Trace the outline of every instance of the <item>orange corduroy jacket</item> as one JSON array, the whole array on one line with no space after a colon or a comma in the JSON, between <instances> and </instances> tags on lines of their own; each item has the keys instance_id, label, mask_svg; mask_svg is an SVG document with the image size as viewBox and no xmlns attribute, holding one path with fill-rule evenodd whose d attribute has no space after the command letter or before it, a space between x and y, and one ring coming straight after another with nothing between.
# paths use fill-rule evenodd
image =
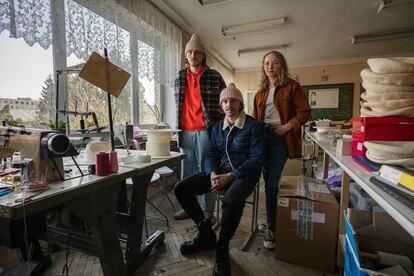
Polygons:
<instances>
[{"instance_id":1,"label":"orange corduroy jacket","mask_svg":"<svg viewBox=\"0 0 414 276\"><path fill-rule=\"evenodd\" d=\"M289 80L287 84L283 86L278 86L274 94L274 104L280 115L281 124L292 123L294 127L284 135L288 151L288 156L290 159L295 158L300 158L302 155L302 147L301 126L307 122L311 115L311 109L302 89L299 83L293 80ZM261 122L264 121L266 102L270 90L264 91L259 90L255 95L252 116Z\"/></svg>"}]
</instances>

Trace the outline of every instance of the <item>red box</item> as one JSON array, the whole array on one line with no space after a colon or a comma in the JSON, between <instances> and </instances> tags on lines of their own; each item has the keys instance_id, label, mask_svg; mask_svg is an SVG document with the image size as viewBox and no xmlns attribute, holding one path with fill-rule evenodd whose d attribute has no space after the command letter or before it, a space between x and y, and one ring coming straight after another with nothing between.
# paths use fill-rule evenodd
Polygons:
<instances>
[{"instance_id":1,"label":"red box","mask_svg":"<svg viewBox=\"0 0 414 276\"><path fill-rule=\"evenodd\" d=\"M376 140L379 141L414 141L414 118L408 117L352 117L353 124L353 128L352 135L352 139L360 142Z\"/></svg>"},{"instance_id":2,"label":"red box","mask_svg":"<svg viewBox=\"0 0 414 276\"><path fill-rule=\"evenodd\" d=\"M352 156L361 155L365 155L366 149L364 145L363 146L363 141L353 140L352 139L351 148L351 154Z\"/></svg>"}]
</instances>

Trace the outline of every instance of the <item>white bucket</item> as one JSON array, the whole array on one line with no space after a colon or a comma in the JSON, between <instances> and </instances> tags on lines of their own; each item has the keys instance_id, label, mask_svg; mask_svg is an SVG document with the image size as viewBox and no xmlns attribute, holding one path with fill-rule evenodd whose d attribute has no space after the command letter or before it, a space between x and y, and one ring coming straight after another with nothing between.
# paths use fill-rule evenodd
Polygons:
<instances>
[{"instance_id":1,"label":"white bucket","mask_svg":"<svg viewBox=\"0 0 414 276\"><path fill-rule=\"evenodd\" d=\"M148 130L147 135L146 152L152 156L150 157L160 157L169 156L170 154L170 143L172 132L171 130L161 129L159 130Z\"/></svg>"}]
</instances>

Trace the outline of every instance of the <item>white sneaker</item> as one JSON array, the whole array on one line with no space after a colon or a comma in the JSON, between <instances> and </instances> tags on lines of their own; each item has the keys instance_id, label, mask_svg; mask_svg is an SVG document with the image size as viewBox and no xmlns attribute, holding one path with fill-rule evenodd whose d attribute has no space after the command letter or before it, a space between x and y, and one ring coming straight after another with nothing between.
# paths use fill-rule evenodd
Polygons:
<instances>
[{"instance_id":1,"label":"white sneaker","mask_svg":"<svg viewBox=\"0 0 414 276\"><path fill-rule=\"evenodd\" d=\"M270 249L274 249L275 245L274 235L272 230L268 227L266 227L265 235L264 239L264 243L263 244L265 248Z\"/></svg>"},{"instance_id":2,"label":"white sneaker","mask_svg":"<svg viewBox=\"0 0 414 276\"><path fill-rule=\"evenodd\" d=\"M267 226L267 225L263 223L264 224L260 224L258 225L258 229L261 233L265 233Z\"/></svg>"}]
</instances>

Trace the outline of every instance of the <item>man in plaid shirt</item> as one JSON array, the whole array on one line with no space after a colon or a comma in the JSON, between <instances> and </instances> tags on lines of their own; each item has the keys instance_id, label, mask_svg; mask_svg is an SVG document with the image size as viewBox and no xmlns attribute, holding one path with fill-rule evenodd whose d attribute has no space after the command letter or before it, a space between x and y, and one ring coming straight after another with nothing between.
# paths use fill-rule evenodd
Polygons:
<instances>
[{"instance_id":1,"label":"man in plaid shirt","mask_svg":"<svg viewBox=\"0 0 414 276\"><path fill-rule=\"evenodd\" d=\"M223 119L224 115L220 113L218 104L220 92L226 87L225 83L221 75L216 70L209 68L206 64L206 56L204 46L199 38L197 34L193 34L190 40L186 45L185 50L185 56L188 66L179 72L178 77L175 81L175 96L177 111L177 128L182 130L179 134L179 144L186 156L182 164L182 177L183 179L197 173L205 171L204 164L209 141L209 131L216 121ZM211 220L212 219L215 205L215 193L209 193L202 196L202 208L206 217ZM189 218L183 209L174 214L174 218L179 219Z\"/></svg>"}]
</instances>

